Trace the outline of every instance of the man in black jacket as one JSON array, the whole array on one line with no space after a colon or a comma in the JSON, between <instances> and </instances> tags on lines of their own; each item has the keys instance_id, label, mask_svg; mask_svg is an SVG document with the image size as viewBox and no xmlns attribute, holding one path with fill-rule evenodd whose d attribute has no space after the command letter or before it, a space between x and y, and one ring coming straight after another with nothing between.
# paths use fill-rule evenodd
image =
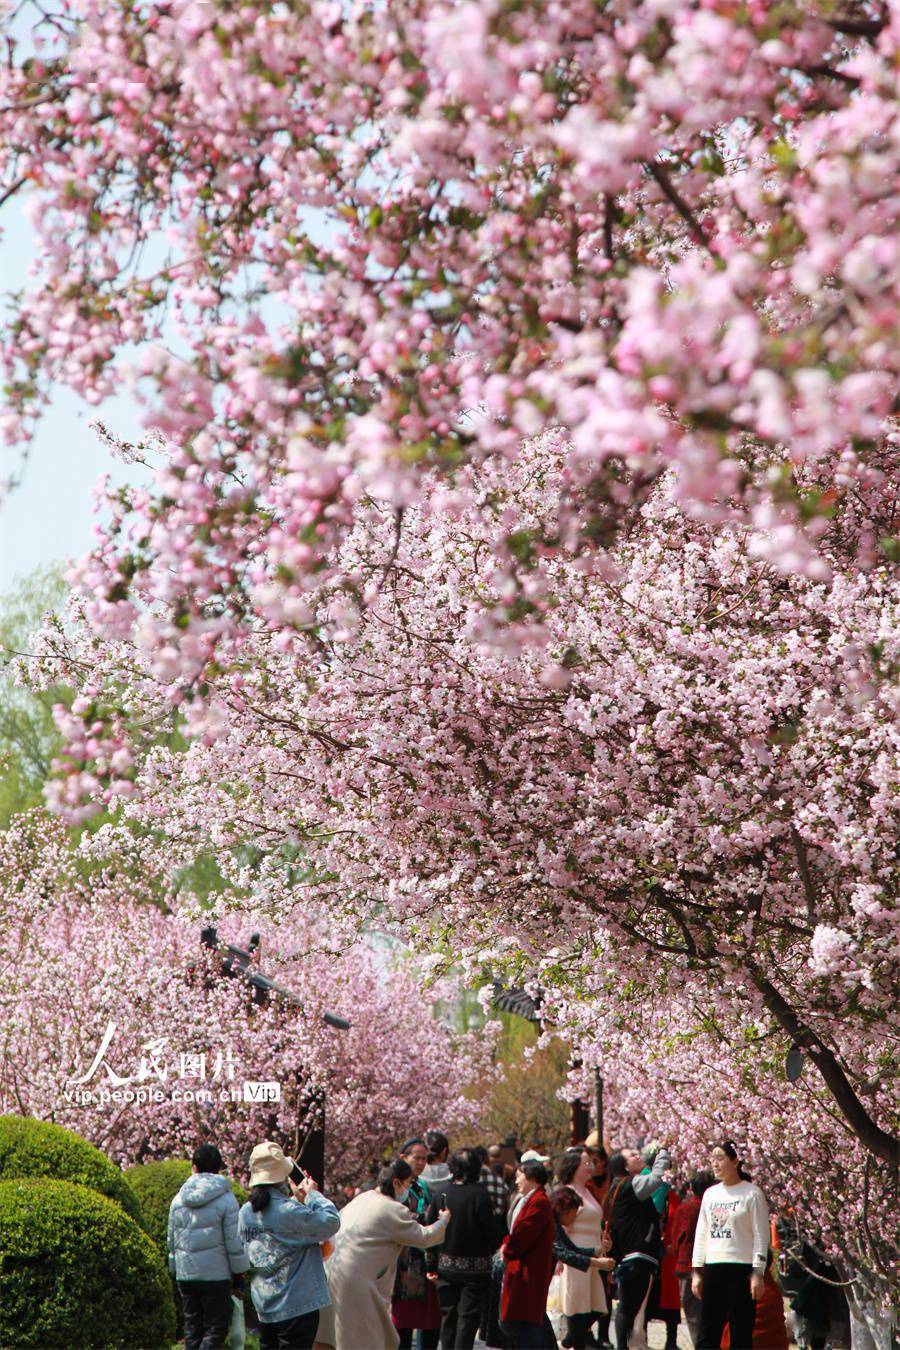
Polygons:
<instances>
[{"instance_id":1,"label":"man in black jacket","mask_svg":"<svg viewBox=\"0 0 900 1350\"><path fill-rule=\"evenodd\" d=\"M662 1243L660 1215L651 1198L670 1166L669 1153L660 1147L650 1172L642 1175L644 1160L638 1152L628 1148L612 1155L608 1167L610 1187L607 1203L612 1241L612 1254L617 1263L618 1300L615 1321L618 1347L626 1347L635 1322L645 1309L654 1274L659 1267Z\"/></svg>"},{"instance_id":2,"label":"man in black jacket","mask_svg":"<svg viewBox=\"0 0 900 1350\"><path fill-rule=\"evenodd\" d=\"M451 1183L432 1198L432 1208L436 1215L444 1204L452 1216L443 1244L428 1251L426 1255L430 1279L437 1279L437 1295L442 1314L441 1350L471 1350L478 1330L491 1272L492 1257L502 1237L500 1223L494 1214L488 1194L480 1180L481 1160L473 1150L463 1148L450 1158Z\"/></svg>"}]
</instances>

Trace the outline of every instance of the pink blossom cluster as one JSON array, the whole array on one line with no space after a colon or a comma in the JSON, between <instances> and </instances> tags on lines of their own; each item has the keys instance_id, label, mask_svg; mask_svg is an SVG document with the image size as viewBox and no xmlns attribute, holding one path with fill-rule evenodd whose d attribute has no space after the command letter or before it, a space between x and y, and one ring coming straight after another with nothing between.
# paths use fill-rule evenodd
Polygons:
<instances>
[{"instance_id":1,"label":"pink blossom cluster","mask_svg":"<svg viewBox=\"0 0 900 1350\"><path fill-rule=\"evenodd\" d=\"M0 1109L53 1120L82 1134L123 1164L188 1153L206 1136L219 1143L233 1172L243 1178L252 1146L273 1133L291 1147L324 1091L329 1184L360 1180L368 1165L401 1137L436 1124L451 1130L477 1121L483 1088L491 1079L491 1040L455 1035L433 1012L435 992L424 990L414 971L377 958L362 942L346 947L314 911L300 912L277 925L251 915L262 942L253 965L298 997L299 1006L273 999L258 1007L246 982L222 975L217 957L200 943L201 921L188 921L162 908L150 874L127 856L88 859L70 846L60 826L36 816L20 819L0 840L4 917L0 946ZM281 1102L256 1104L242 1101L243 1081L281 1083ZM247 919L219 922L220 939L246 946L251 931ZM109 1023L117 1028L100 1065L88 1078ZM351 1021L349 1031L324 1025L325 1009ZM157 1093L160 1099L125 1098L127 1092ZM209 1102L185 1095L210 1092Z\"/></svg>"},{"instance_id":2,"label":"pink blossom cluster","mask_svg":"<svg viewBox=\"0 0 900 1350\"><path fill-rule=\"evenodd\" d=\"M153 485L111 505L108 532L79 574L97 624L121 631L140 620L161 672L196 698L220 642L265 621L277 635L307 626L308 593L342 570L336 552L360 502L373 497L402 511L438 480L459 497L471 493L461 466L490 459L514 466L529 438L565 429L565 450L547 487L549 512L534 523L504 513L505 532L588 559L606 549L653 481L671 469L671 495L692 516L743 523L758 554L782 572L825 576L822 532L869 494L895 490L898 263L897 7L870 1L780 6L707 0L527 0L515 6L418 0L288 7L265 0L239 6L90 0L14 44L0 74L0 200L25 192L37 243L34 275L13 307L0 344L9 395L3 430L12 441L27 435L58 382L96 404L129 379L170 446ZM861 561L883 556L881 535L856 540ZM499 505L483 496L468 503L495 524Z\"/></svg>"},{"instance_id":3,"label":"pink blossom cluster","mask_svg":"<svg viewBox=\"0 0 900 1350\"><path fill-rule=\"evenodd\" d=\"M65 816L71 824L79 824L113 801L133 795L135 788L132 780L133 758L120 723L115 714L106 717L97 700L98 690L87 688L69 706L54 705L53 714L55 725L63 740L63 749L51 764L53 776L47 784L47 801L51 809Z\"/></svg>"}]
</instances>

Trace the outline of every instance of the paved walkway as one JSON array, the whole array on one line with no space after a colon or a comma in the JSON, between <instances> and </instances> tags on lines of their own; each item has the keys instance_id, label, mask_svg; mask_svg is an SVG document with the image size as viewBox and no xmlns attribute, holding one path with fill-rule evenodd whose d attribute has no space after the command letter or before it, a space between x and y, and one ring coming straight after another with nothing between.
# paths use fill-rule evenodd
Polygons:
<instances>
[{"instance_id":1,"label":"paved walkway","mask_svg":"<svg viewBox=\"0 0 900 1350\"><path fill-rule=\"evenodd\" d=\"M663 1323L658 1321L653 1321L649 1324L648 1333L648 1344L651 1350L663 1350L666 1338L666 1329ZM678 1328L678 1343L679 1350L692 1350L692 1344L686 1324L682 1321Z\"/></svg>"}]
</instances>

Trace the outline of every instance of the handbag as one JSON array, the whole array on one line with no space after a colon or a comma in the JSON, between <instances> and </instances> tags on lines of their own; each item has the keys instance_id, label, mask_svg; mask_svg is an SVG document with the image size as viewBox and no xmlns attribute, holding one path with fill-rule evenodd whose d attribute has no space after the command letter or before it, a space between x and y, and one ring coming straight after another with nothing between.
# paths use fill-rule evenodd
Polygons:
<instances>
[{"instance_id":1,"label":"handbag","mask_svg":"<svg viewBox=\"0 0 900 1350\"><path fill-rule=\"evenodd\" d=\"M561 1342L566 1333L567 1327L561 1306L562 1280L560 1274L554 1273L549 1286L546 1307L547 1314L556 1339Z\"/></svg>"},{"instance_id":2,"label":"handbag","mask_svg":"<svg viewBox=\"0 0 900 1350\"><path fill-rule=\"evenodd\" d=\"M427 1285L426 1274L423 1261L421 1266L407 1257L406 1264L399 1264L394 1292L394 1298L409 1300L425 1299L427 1291ZM406 1253L411 1250L405 1249Z\"/></svg>"},{"instance_id":3,"label":"handbag","mask_svg":"<svg viewBox=\"0 0 900 1350\"><path fill-rule=\"evenodd\" d=\"M226 1343L227 1350L245 1350L246 1338L246 1333L244 1307L242 1299L232 1294L232 1313L228 1336Z\"/></svg>"}]
</instances>

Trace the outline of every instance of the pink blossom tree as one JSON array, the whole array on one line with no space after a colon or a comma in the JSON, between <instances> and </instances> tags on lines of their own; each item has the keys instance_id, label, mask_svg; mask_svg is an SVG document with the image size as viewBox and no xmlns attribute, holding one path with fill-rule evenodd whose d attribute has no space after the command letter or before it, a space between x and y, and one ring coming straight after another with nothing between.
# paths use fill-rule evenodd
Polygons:
<instances>
[{"instance_id":1,"label":"pink blossom tree","mask_svg":"<svg viewBox=\"0 0 900 1350\"><path fill-rule=\"evenodd\" d=\"M390 514L371 508L348 538L341 565L373 589L388 555L393 577L366 605L351 607L338 587L320 598L327 614L342 606L342 638L323 643L298 634L287 647L262 632L206 689L206 713L186 754L153 745L129 777L122 818L152 826L158 839L214 840L236 890L262 886L275 909L291 902L281 850L287 842L304 850L312 891L359 914L382 906L411 932L453 933L452 951L473 969L511 957L520 969L551 944L577 957L603 932L613 939L623 977L641 976L651 959L660 979L698 979L732 987L807 1052L851 1128L872 1154L893 1166L897 1139L860 1094L820 1016L840 1007L846 1032L890 1019L896 967L897 716L898 594L892 566L838 570L842 554L831 550L832 581L780 576L752 553L739 531L687 524L661 490L642 510L641 526L616 548L608 574L598 577L555 555L535 559L529 575L535 606L500 629L486 625L509 580L491 560L494 539L476 508L409 509L398 541ZM171 702L152 633L147 643L111 642L98 659L87 637L71 669L89 668L86 702L95 716L106 691L119 690L115 716L156 728ZM540 519L547 479L561 450L555 443L536 446L518 475L486 467L477 474L477 492L505 497L520 518ZM49 629L41 642L47 672L73 658L65 634ZM60 792L83 793L83 757L63 761ZM251 872L237 846L250 838L260 850Z\"/></svg>"},{"instance_id":2,"label":"pink blossom tree","mask_svg":"<svg viewBox=\"0 0 900 1350\"><path fill-rule=\"evenodd\" d=\"M302 862L304 890L355 920L377 912L472 974L541 975L576 1002L598 960L659 999L724 998L728 1016L802 1048L822 1097L872 1167L897 1168L897 1124L887 1075L871 1091L873 1040L893 1033L897 902L898 464L896 406L898 9L870 2L789 7L675 0L445 5L411 0L386 6L86 5L79 19L3 70L6 192L31 190L42 251L35 284L16 306L6 340L11 436L26 435L52 383L63 379L96 403L129 372L163 438L151 487L107 496L97 547L72 575L81 599L40 641L45 681L63 669L79 696L57 715L66 742L50 797L74 821L107 806L115 821L86 843L166 875L174 849L214 848L236 914L246 893L276 919L297 905L286 849ZM187 751L165 745L161 731L188 735Z\"/></svg>"},{"instance_id":3,"label":"pink blossom tree","mask_svg":"<svg viewBox=\"0 0 900 1350\"><path fill-rule=\"evenodd\" d=\"M146 876L142 885L115 858L85 874L59 826L31 816L18 821L0 838L4 915L0 947L0 1109L53 1120L79 1132L123 1164L188 1152L207 1136L220 1144L231 1169L243 1177L250 1150L260 1138L275 1135L291 1150L310 1123L308 1107L325 1092L328 1182L359 1181L368 1163L401 1137L437 1123L450 1130L476 1122L481 1102L466 1086L491 1077L490 1039L455 1035L431 1012L436 994L423 992L413 974L395 964L379 965L365 945L331 949L328 928L311 912L278 926L259 921L264 972L296 996L300 1006L272 997L258 1006L246 981L222 974L220 958L200 944L201 923L183 920L150 902ZM283 1089L278 1104L249 1104L242 1099L244 1081L278 1081ZM247 943L247 923L221 923L223 940ZM324 1025L325 1009L349 1019L349 1031Z\"/></svg>"},{"instance_id":4,"label":"pink blossom tree","mask_svg":"<svg viewBox=\"0 0 900 1350\"><path fill-rule=\"evenodd\" d=\"M448 3L431 0L298 6L88 1L77 9L38 7L32 34L19 16L0 75L0 201L23 195L38 244L34 275L17 295L3 337L9 439L26 438L52 387L62 381L95 405L129 379L167 442L152 486L109 503L113 518L82 576L97 623L125 633L138 621L156 626L168 668L196 698L225 635L308 627L306 595L341 570L335 553L360 501L375 496L401 517L436 478L492 522L514 593L528 600L527 546L559 548L587 561L603 551L666 469L673 498L695 517L744 523L754 550L782 571L826 575L819 542L829 523L897 479L895 413L898 246L896 99L900 16L885 0L780 7L680 0ZM521 520L489 498L472 498L463 466L489 460L514 467L528 438L562 429L564 445L540 520ZM855 541L862 562L898 552L893 527Z\"/></svg>"},{"instance_id":5,"label":"pink blossom tree","mask_svg":"<svg viewBox=\"0 0 900 1350\"><path fill-rule=\"evenodd\" d=\"M653 1137L666 1139L682 1177L696 1167L708 1167L711 1146L723 1137L736 1138L774 1211L789 1222L800 1242L809 1241L836 1262L854 1318L853 1344L888 1348L891 1305L899 1278L894 1216L897 1201L889 1173L860 1146L808 1068L796 1082L786 1082L782 1068L787 1038L772 1038L765 1022L750 1015L737 1016L729 996L711 991L654 1002L643 994L625 999L607 971L588 977L581 1003L569 1001L561 1019L584 1066L603 1070L607 1137L622 1145ZM871 1035L841 1042L870 1101L888 1115L897 1110L889 1066L892 1040L878 1027ZM572 1090L590 1096L593 1084L583 1070L572 1075ZM554 993L547 990L547 1013L553 1018ZM840 1016L834 1015L834 1034L841 1039Z\"/></svg>"}]
</instances>

